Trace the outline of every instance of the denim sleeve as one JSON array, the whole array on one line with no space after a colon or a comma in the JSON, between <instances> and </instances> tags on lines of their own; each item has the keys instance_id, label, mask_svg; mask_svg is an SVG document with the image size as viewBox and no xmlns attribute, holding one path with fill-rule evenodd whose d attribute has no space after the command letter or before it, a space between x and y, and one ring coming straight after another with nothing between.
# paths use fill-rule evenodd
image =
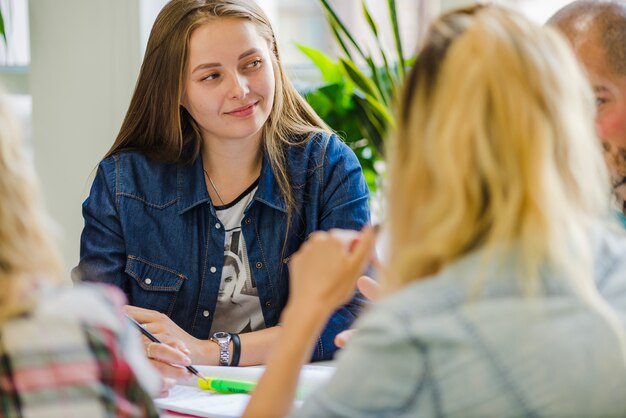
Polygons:
<instances>
[{"instance_id":1,"label":"denim sleeve","mask_svg":"<svg viewBox=\"0 0 626 418\"><path fill-rule=\"evenodd\" d=\"M336 228L359 230L369 223L370 219L368 200L369 192L360 164L352 150L332 134L326 147L319 179L322 183L321 188L321 201L320 229L325 230ZM312 361L326 360L331 359L337 349L334 343L335 336L340 332L350 327L360 311L366 300L357 290L354 296L350 302L339 309L332 315L321 335L313 355Z\"/></svg>"},{"instance_id":2,"label":"denim sleeve","mask_svg":"<svg viewBox=\"0 0 626 418\"><path fill-rule=\"evenodd\" d=\"M79 265L72 271L72 277L75 282L81 280L95 282L103 282L115 285L123 290L128 298L128 289L127 276L124 272L126 259L125 243L118 213L118 204L116 198L116 186L119 173L117 169L118 160L115 156L101 162L98 169L88 197L84 202L82 209L84 221L84 226L81 236Z\"/></svg>"}]
</instances>

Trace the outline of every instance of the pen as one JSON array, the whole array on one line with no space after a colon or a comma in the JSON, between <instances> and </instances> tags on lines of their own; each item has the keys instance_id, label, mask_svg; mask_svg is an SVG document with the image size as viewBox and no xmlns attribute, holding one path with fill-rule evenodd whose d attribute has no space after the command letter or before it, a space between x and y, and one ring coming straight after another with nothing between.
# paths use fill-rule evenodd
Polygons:
<instances>
[{"instance_id":1,"label":"pen","mask_svg":"<svg viewBox=\"0 0 626 418\"><path fill-rule=\"evenodd\" d=\"M126 315L127 317L132 323L135 327L139 329L142 334L148 338L152 342L161 344L162 342L150 332L146 330L143 326L130 316ZM189 365L184 367L188 370L195 375L201 379L207 381L207 379L193 366Z\"/></svg>"},{"instance_id":2,"label":"pen","mask_svg":"<svg viewBox=\"0 0 626 418\"><path fill-rule=\"evenodd\" d=\"M256 385L256 383L250 382L227 379L206 378L198 381L198 386L202 389L225 393L246 394L252 391Z\"/></svg>"}]
</instances>

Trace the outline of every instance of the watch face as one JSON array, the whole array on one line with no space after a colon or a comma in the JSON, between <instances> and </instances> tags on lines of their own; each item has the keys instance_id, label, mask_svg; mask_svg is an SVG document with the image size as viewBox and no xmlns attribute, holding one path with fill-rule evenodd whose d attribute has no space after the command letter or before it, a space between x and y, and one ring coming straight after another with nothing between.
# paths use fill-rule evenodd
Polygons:
<instances>
[{"instance_id":1,"label":"watch face","mask_svg":"<svg viewBox=\"0 0 626 418\"><path fill-rule=\"evenodd\" d=\"M230 337L230 334L225 332L215 332L213 336L214 339L222 339Z\"/></svg>"}]
</instances>

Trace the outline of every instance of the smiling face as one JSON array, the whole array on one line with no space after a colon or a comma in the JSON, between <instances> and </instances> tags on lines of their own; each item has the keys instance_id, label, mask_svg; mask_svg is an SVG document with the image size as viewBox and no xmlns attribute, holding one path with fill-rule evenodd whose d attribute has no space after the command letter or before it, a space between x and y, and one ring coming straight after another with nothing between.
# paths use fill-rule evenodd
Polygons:
<instances>
[{"instance_id":1,"label":"smiling face","mask_svg":"<svg viewBox=\"0 0 626 418\"><path fill-rule=\"evenodd\" d=\"M268 42L258 32L254 24L246 19L234 18L215 18L193 31L190 38L188 66L181 103L200 127L203 142L212 141L246 140L259 141L262 133L262 129L270 114L273 104L275 85L274 72Z\"/></svg>"},{"instance_id":2,"label":"smiling face","mask_svg":"<svg viewBox=\"0 0 626 418\"><path fill-rule=\"evenodd\" d=\"M613 185L616 195L622 200L626 200L626 76L614 73L607 61L606 54L595 36L590 36L576 46L576 53L586 70L594 91L597 103L596 130L603 143L607 163L610 170Z\"/></svg>"}]
</instances>

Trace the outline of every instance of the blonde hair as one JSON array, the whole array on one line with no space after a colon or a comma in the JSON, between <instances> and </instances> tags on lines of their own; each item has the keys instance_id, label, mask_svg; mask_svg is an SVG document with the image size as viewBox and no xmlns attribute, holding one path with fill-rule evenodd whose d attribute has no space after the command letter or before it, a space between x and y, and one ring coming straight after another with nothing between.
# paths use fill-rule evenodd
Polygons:
<instances>
[{"instance_id":1,"label":"blonde hair","mask_svg":"<svg viewBox=\"0 0 626 418\"><path fill-rule=\"evenodd\" d=\"M168 163L188 163L196 160L201 148L201 136L199 127L190 115L180 104L187 72L189 41L192 32L199 27L219 18L236 18L249 20L255 25L259 33L268 42L275 76L275 94L273 107L263 130L263 147L286 201L289 214L295 205L286 165L285 152L289 146L305 143L313 132L331 131L328 127L299 94L287 77L281 62L273 29L265 13L253 0L172 0L161 10L153 26L133 97L117 138L105 158L123 150L139 150L154 159Z\"/></svg>"},{"instance_id":2,"label":"blonde hair","mask_svg":"<svg viewBox=\"0 0 626 418\"><path fill-rule=\"evenodd\" d=\"M4 98L0 92L0 275L0 324L10 316L30 309L34 302L35 292L22 293L36 280L42 277L52 280L60 280L61 274L60 256L49 231L51 223L43 207L41 195L32 165L27 159L22 141L16 124L9 112Z\"/></svg>"},{"instance_id":3,"label":"blonde hair","mask_svg":"<svg viewBox=\"0 0 626 418\"><path fill-rule=\"evenodd\" d=\"M588 301L601 306L593 280L589 228L593 220L609 214L610 184L593 124L594 108L593 96L581 69L565 40L552 29L540 27L513 12L494 6L480 6L446 14L433 23L407 82L399 104L397 129L390 147L389 212L391 250L387 288L394 290L413 280L434 274L473 250L486 249L486 257L501 249L516 250L520 281L529 295L537 289L540 270L547 266L566 272L572 286Z\"/></svg>"}]
</instances>

